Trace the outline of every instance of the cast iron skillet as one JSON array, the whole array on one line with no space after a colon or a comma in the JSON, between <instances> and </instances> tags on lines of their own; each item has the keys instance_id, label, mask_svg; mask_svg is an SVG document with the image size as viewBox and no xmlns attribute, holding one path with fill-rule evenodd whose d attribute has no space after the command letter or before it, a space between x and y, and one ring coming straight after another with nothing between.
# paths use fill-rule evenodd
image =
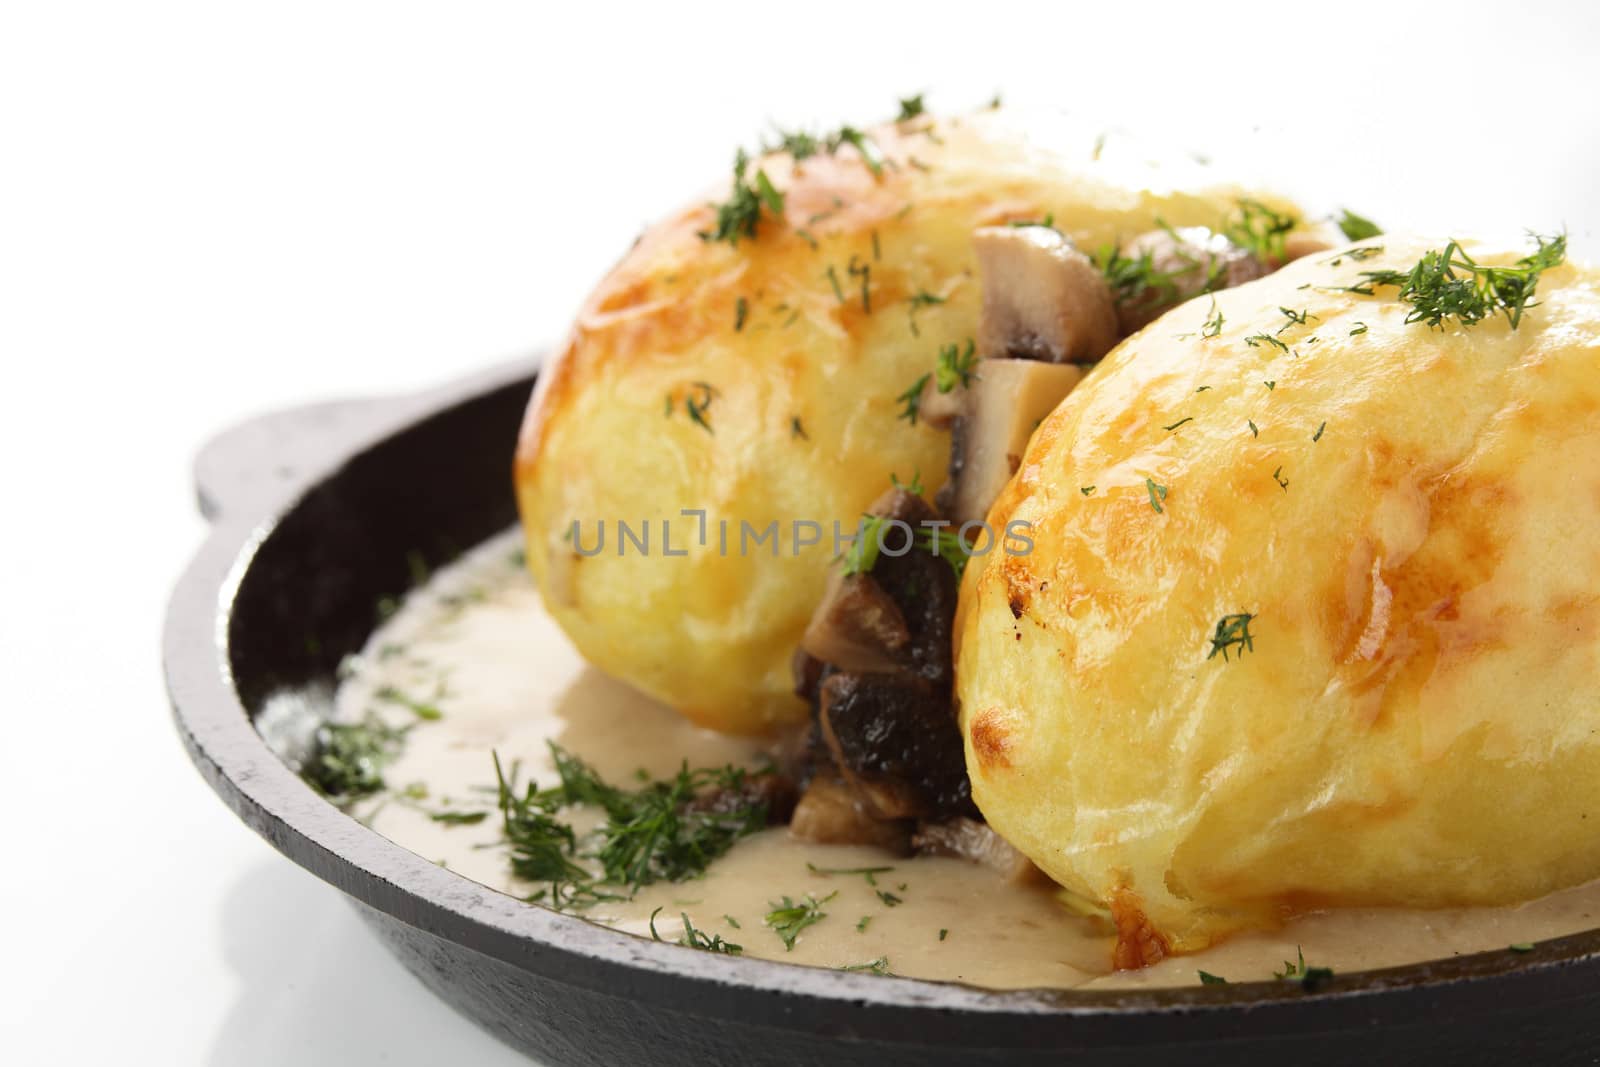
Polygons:
<instances>
[{"instance_id":1,"label":"cast iron skillet","mask_svg":"<svg viewBox=\"0 0 1600 1067\"><path fill-rule=\"evenodd\" d=\"M507 469L533 368L518 365L418 396L323 405L256 420L213 440L196 463L200 502L214 529L173 594L164 637L165 670L182 740L204 777L230 807L285 855L346 893L395 954L435 993L503 1040L552 1064L971 1064L1228 1062L1234 1064L1501 1062L1513 1044L1541 1063L1590 1062L1600 1045L1600 930L1542 943L1529 953L1493 952L1384 971L1342 975L1316 993L1292 983L1257 983L1146 992L990 991L960 985L839 972L696 952L623 934L513 899L457 875L364 828L313 793L266 748L251 719L274 689L329 682L342 655L359 649L375 623L374 604L406 589L413 550L439 564L515 521Z\"/></svg>"}]
</instances>

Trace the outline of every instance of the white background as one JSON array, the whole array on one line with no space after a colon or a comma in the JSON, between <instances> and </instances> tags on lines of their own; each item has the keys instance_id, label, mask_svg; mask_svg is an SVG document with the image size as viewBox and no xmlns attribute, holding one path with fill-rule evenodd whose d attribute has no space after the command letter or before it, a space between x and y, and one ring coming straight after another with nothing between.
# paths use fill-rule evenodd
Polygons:
<instances>
[{"instance_id":1,"label":"white background","mask_svg":"<svg viewBox=\"0 0 1600 1067\"><path fill-rule=\"evenodd\" d=\"M280 858L231 817L187 764L168 720L157 657L165 593L204 531L190 504L189 457L208 434L248 414L309 399L415 388L526 353L558 336L583 294L644 224L724 176L736 143L754 144L768 124L863 122L893 114L895 96L926 88L930 107L970 108L997 91L1240 160L1320 207L1353 206L1388 224L1440 230L1568 226L1578 252L1594 256L1600 216L1600 6L1517 3L1258 5L1225 3L1064 5L753 2L735 7L280 1L275 3L0 4L0 554L3 561L0 920L0 1057L11 1063L498 1064L521 1062L436 1003L375 944L337 894Z\"/></svg>"}]
</instances>

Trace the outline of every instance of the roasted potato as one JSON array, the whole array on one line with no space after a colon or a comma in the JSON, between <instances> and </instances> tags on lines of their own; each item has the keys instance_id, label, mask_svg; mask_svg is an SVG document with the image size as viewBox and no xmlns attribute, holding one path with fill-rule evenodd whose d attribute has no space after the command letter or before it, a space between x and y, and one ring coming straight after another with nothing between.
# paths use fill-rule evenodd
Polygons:
<instances>
[{"instance_id":1,"label":"roasted potato","mask_svg":"<svg viewBox=\"0 0 1600 1067\"><path fill-rule=\"evenodd\" d=\"M514 472L532 569L556 618L589 661L711 728L757 734L804 718L805 707L791 692L790 660L836 555L832 521L851 533L862 510L890 484L920 472L930 492L944 481L949 435L902 418L903 394L934 367L939 348L974 337L980 302L970 235L977 226L1023 220L1049 221L1088 251L1157 225L1221 225L1240 193L1184 160L1160 168L1101 154L1091 130L1068 142L1021 132L1039 127L990 111L961 118L922 117L868 131L865 153L846 140L801 158L781 151L750 161L743 183L748 190L762 174L782 197L781 213L762 202L753 235L716 241L717 206L699 202L647 231L588 300L564 348L541 375L521 436ZM648 555L629 541L618 555L617 520L651 527ZM741 520L758 533L778 522L780 546L738 547ZM822 543L795 548L795 521L819 523ZM603 520L607 539L598 555L576 551L594 546ZM723 519L731 525L725 552L718 536ZM663 553L663 521L675 554Z\"/></svg>"},{"instance_id":2,"label":"roasted potato","mask_svg":"<svg viewBox=\"0 0 1600 1067\"><path fill-rule=\"evenodd\" d=\"M1295 262L1273 276L1179 306L1121 344L1043 423L988 521L1031 523L1031 552L974 560L964 578L957 629L957 691L974 798L991 826L1077 897L1109 910L1119 931L1118 963L1132 967L1307 908L1508 904L1600 876L1600 609L1600 273L1566 263L1544 271L1516 329L1503 305L1472 326L1447 313L1430 326L1428 309L1470 304L1464 290L1435 289L1433 301L1402 302L1396 280L1446 241L1391 236ZM1477 264L1513 265L1527 250L1510 243L1465 243Z\"/></svg>"}]
</instances>

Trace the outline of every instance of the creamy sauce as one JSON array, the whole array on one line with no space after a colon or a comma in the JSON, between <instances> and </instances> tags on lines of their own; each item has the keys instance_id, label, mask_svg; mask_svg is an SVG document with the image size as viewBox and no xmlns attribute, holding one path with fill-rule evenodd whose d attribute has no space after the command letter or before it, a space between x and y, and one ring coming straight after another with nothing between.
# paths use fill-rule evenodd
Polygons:
<instances>
[{"instance_id":1,"label":"creamy sauce","mask_svg":"<svg viewBox=\"0 0 1600 1067\"><path fill-rule=\"evenodd\" d=\"M793 840L779 827L742 840L700 879L646 887L631 901L596 905L585 917L649 937L649 915L660 907L656 928L667 941L682 936L682 912L701 930L741 946L746 955L828 967L881 966L894 974L1004 988L1194 985L1199 969L1237 981L1266 979L1303 951L1308 964L1348 972L1494 949L1590 929L1600 911L1600 882L1515 907L1429 911L1349 910L1301 916L1274 932L1241 935L1206 951L1133 972L1110 972L1111 939L1097 923L1069 912L1047 889L1013 886L985 868L945 857L898 858L867 847L810 845ZM375 634L336 692L336 715L354 721L370 709L397 725L415 722L402 755L384 771L392 793L359 804L353 813L402 846L492 888L523 898L541 887L511 877L496 812L476 825L448 825L430 819L429 812L494 809L492 751L543 785L556 782L545 742L552 740L590 763L604 778L625 786L640 769L655 778L670 777L686 759L692 767L758 762L760 745L692 727L676 714L585 665L547 614L515 555L520 542L511 533L492 540L432 578ZM810 894L826 916L800 933L791 951L762 920L784 895L798 901ZM384 690L438 707L441 719L421 722ZM811 868L892 867L872 876L816 873Z\"/></svg>"}]
</instances>

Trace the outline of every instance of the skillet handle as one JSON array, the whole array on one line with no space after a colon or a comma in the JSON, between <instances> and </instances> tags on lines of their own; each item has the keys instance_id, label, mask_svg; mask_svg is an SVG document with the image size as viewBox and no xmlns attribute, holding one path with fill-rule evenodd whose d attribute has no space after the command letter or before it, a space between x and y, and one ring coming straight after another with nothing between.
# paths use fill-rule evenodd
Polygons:
<instances>
[{"instance_id":1,"label":"skillet handle","mask_svg":"<svg viewBox=\"0 0 1600 1067\"><path fill-rule=\"evenodd\" d=\"M200 514L213 523L225 515L258 514L260 504L271 501L290 486L305 483L307 474L323 465L329 457L344 454L350 444L395 414L396 408L405 405L406 398L392 397L330 401L261 415L220 432L202 447L193 465Z\"/></svg>"}]
</instances>

